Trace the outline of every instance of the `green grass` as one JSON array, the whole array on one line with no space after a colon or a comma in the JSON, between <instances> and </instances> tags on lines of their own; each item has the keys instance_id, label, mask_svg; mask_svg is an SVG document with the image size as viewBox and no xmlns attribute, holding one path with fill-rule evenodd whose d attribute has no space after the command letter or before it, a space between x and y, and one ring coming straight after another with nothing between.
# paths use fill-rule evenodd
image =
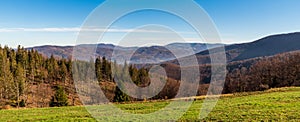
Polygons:
<instances>
[{"instance_id":1,"label":"green grass","mask_svg":"<svg viewBox=\"0 0 300 122\"><path fill-rule=\"evenodd\" d=\"M300 88L283 88L279 89L274 89L262 92L244 93L235 94L232 96L223 97L219 100L217 104L211 113L203 120L198 120L199 112L202 105L203 100L199 100L195 101L187 112L181 117L180 121L300 121ZM0 121L45 121L96 121L87 111L84 107L78 107L46 108L10 110L0 110ZM127 104L122 104L116 105L123 110L129 112L134 113L138 113L142 114L149 113L159 110L169 104L169 101L163 101L159 102L149 102L143 103L143 102ZM107 114L106 105L102 105L98 106L89 106L95 108L100 108L99 115L105 118L109 121L116 120L115 116L109 116L113 114ZM134 118L123 118L129 120Z\"/></svg>"}]
</instances>

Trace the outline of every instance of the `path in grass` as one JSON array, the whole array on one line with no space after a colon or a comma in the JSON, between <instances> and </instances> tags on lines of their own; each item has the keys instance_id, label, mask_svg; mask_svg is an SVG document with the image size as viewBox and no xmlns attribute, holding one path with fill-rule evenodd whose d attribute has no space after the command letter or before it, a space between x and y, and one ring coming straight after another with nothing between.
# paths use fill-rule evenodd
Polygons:
<instances>
[{"instance_id":1,"label":"path in grass","mask_svg":"<svg viewBox=\"0 0 300 122\"><path fill-rule=\"evenodd\" d=\"M203 120L210 121L259 121L263 120L266 121L270 120L279 121L300 121L300 88L283 88L265 92L258 92L249 94L249 93L240 94L220 99L218 103L210 114ZM9 110L0 110L0 121L68 121L96 121L91 116L85 109L84 107L63 107L61 108L53 108L31 109ZM168 102L149 102L147 103L141 103L123 104L117 105L122 109L134 113L150 113L164 107L164 106L168 105ZM199 111L202 104L202 100L198 100L194 102L189 110L180 120L185 121L194 121L198 120ZM114 117L105 116L108 120L114 120ZM100 115L104 115L105 109L102 111L100 111ZM99 108L106 108L103 105ZM133 118L123 118L129 120Z\"/></svg>"}]
</instances>

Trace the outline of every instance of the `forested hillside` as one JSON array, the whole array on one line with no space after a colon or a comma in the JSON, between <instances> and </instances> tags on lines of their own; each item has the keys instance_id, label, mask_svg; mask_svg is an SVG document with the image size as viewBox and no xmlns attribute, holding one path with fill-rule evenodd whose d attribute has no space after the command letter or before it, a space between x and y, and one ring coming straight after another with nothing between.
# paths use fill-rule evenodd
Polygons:
<instances>
[{"instance_id":1,"label":"forested hillside","mask_svg":"<svg viewBox=\"0 0 300 122\"><path fill-rule=\"evenodd\" d=\"M79 71L78 67L88 65L93 65L95 72L97 83L102 89L107 98L113 102L135 101L148 99L138 99L128 96L121 91L116 85L114 78L119 77L123 77L122 73L112 76L112 66L120 70L128 70L128 71L133 82L140 87L145 87L152 83L149 77L149 66L142 68L138 68L133 64L118 64L109 60L104 57L99 57L94 60L88 61L83 61L60 58L56 58L53 56L45 57L34 50L27 50L19 46L16 50L8 47L0 47L0 106L10 105L14 107L43 107L54 106L77 105L81 105L81 103L75 89L73 73ZM300 86L300 51L293 51L267 57L260 57L239 61L232 62L227 65L227 75L223 93L229 93L255 91L259 91L273 88L291 86ZM170 99L176 96L180 83L180 68L174 64L159 64L165 68L168 77L166 84L160 93L150 100L161 99ZM207 64L199 66L201 77L199 83L199 87L197 95L205 95L209 86L211 75L211 66ZM84 96L91 100L90 104L94 104L92 96ZM85 76L90 75L83 72L79 74ZM192 86L196 84L188 84ZM87 80L85 79L81 79L82 81Z\"/></svg>"},{"instance_id":2,"label":"forested hillside","mask_svg":"<svg viewBox=\"0 0 300 122\"><path fill-rule=\"evenodd\" d=\"M81 103L76 92L72 72L77 69L80 65L95 65L95 72L99 84L107 97L110 101L121 102L131 100L139 100L137 99L131 98L122 93L117 87L112 76L112 65L118 68L122 68L126 67L130 73L132 81L139 86L143 87L150 84L150 80L148 76L148 70L144 68L137 69L134 65L125 64L121 65L111 62L104 57L99 57L94 61L71 61L71 59L58 58L54 58L54 56L46 57L43 56L34 50L27 50L19 46L17 50L5 46L4 48L0 47L0 65L1 63L0 71L0 106L9 105L16 107L44 107L51 106L74 105L80 105ZM165 96L174 97L177 91L169 90L179 85L177 81L169 79L167 83L166 89L153 99L157 99L168 98ZM83 72L79 75L90 75ZM72 68L75 63L75 69ZM129 98L124 99L124 96Z\"/></svg>"},{"instance_id":3,"label":"forested hillside","mask_svg":"<svg viewBox=\"0 0 300 122\"><path fill-rule=\"evenodd\" d=\"M72 64L71 60L64 59L58 60L51 56L50 58L46 58L39 54L37 51L33 50L28 51L23 48L19 46L17 50L12 49L7 47L0 47L0 62L1 66L0 71L0 105L9 104L13 106L30 106L41 107L48 106L48 104L50 97L53 93L52 89L55 86L68 86L72 84L71 69L72 71ZM68 89L69 91L72 89Z\"/></svg>"}]
</instances>

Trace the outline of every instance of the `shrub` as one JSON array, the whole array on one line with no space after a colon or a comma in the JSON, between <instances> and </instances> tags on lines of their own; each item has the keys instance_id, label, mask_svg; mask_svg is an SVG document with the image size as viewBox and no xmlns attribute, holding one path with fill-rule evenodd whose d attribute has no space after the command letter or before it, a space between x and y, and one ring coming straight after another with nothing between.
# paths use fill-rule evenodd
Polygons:
<instances>
[{"instance_id":1,"label":"shrub","mask_svg":"<svg viewBox=\"0 0 300 122\"><path fill-rule=\"evenodd\" d=\"M26 107L26 103L24 99L22 99L19 104L20 107Z\"/></svg>"}]
</instances>

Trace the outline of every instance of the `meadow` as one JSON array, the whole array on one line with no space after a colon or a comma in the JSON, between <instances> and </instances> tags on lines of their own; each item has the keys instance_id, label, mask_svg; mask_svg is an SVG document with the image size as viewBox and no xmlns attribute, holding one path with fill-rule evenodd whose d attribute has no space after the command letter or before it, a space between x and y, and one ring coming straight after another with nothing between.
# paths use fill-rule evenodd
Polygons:
<instances>
[{"instance_id":1,"label":"meadow","mask_svg":"<svg viewBox=\"0 0 300 122\"><path fill-rule=\"evenodd\" d=\"M272 89L265 91L260 92L240 93L235 94L231 95L225 95L220 99L215 107L212 111L207 117L202 120L198 120L199 113L203 102L203 98L201 97L194 101L190 108L178 121L300 121L300 88L296 87L291 87L289 88L284 88ZM79 106L69 106L71 107L49 108L34 108L20 109L0 110L0 121L9 121L13 122L18 121L97 121L86 111L85 107ZM141 114L150 113L158 110L168 105L170 101L158 101L154 102L142 102L122 104L115 105L124 110L133 113L137 113ZM106 117L110 115L104 114L105 110L99 111L100 116L102 111L108 121L113 121L115 117ZM123 118L128 121L133 118ZM103 104L98 106L99 107L105 108Z\"/></svg>"}]
</instances>

